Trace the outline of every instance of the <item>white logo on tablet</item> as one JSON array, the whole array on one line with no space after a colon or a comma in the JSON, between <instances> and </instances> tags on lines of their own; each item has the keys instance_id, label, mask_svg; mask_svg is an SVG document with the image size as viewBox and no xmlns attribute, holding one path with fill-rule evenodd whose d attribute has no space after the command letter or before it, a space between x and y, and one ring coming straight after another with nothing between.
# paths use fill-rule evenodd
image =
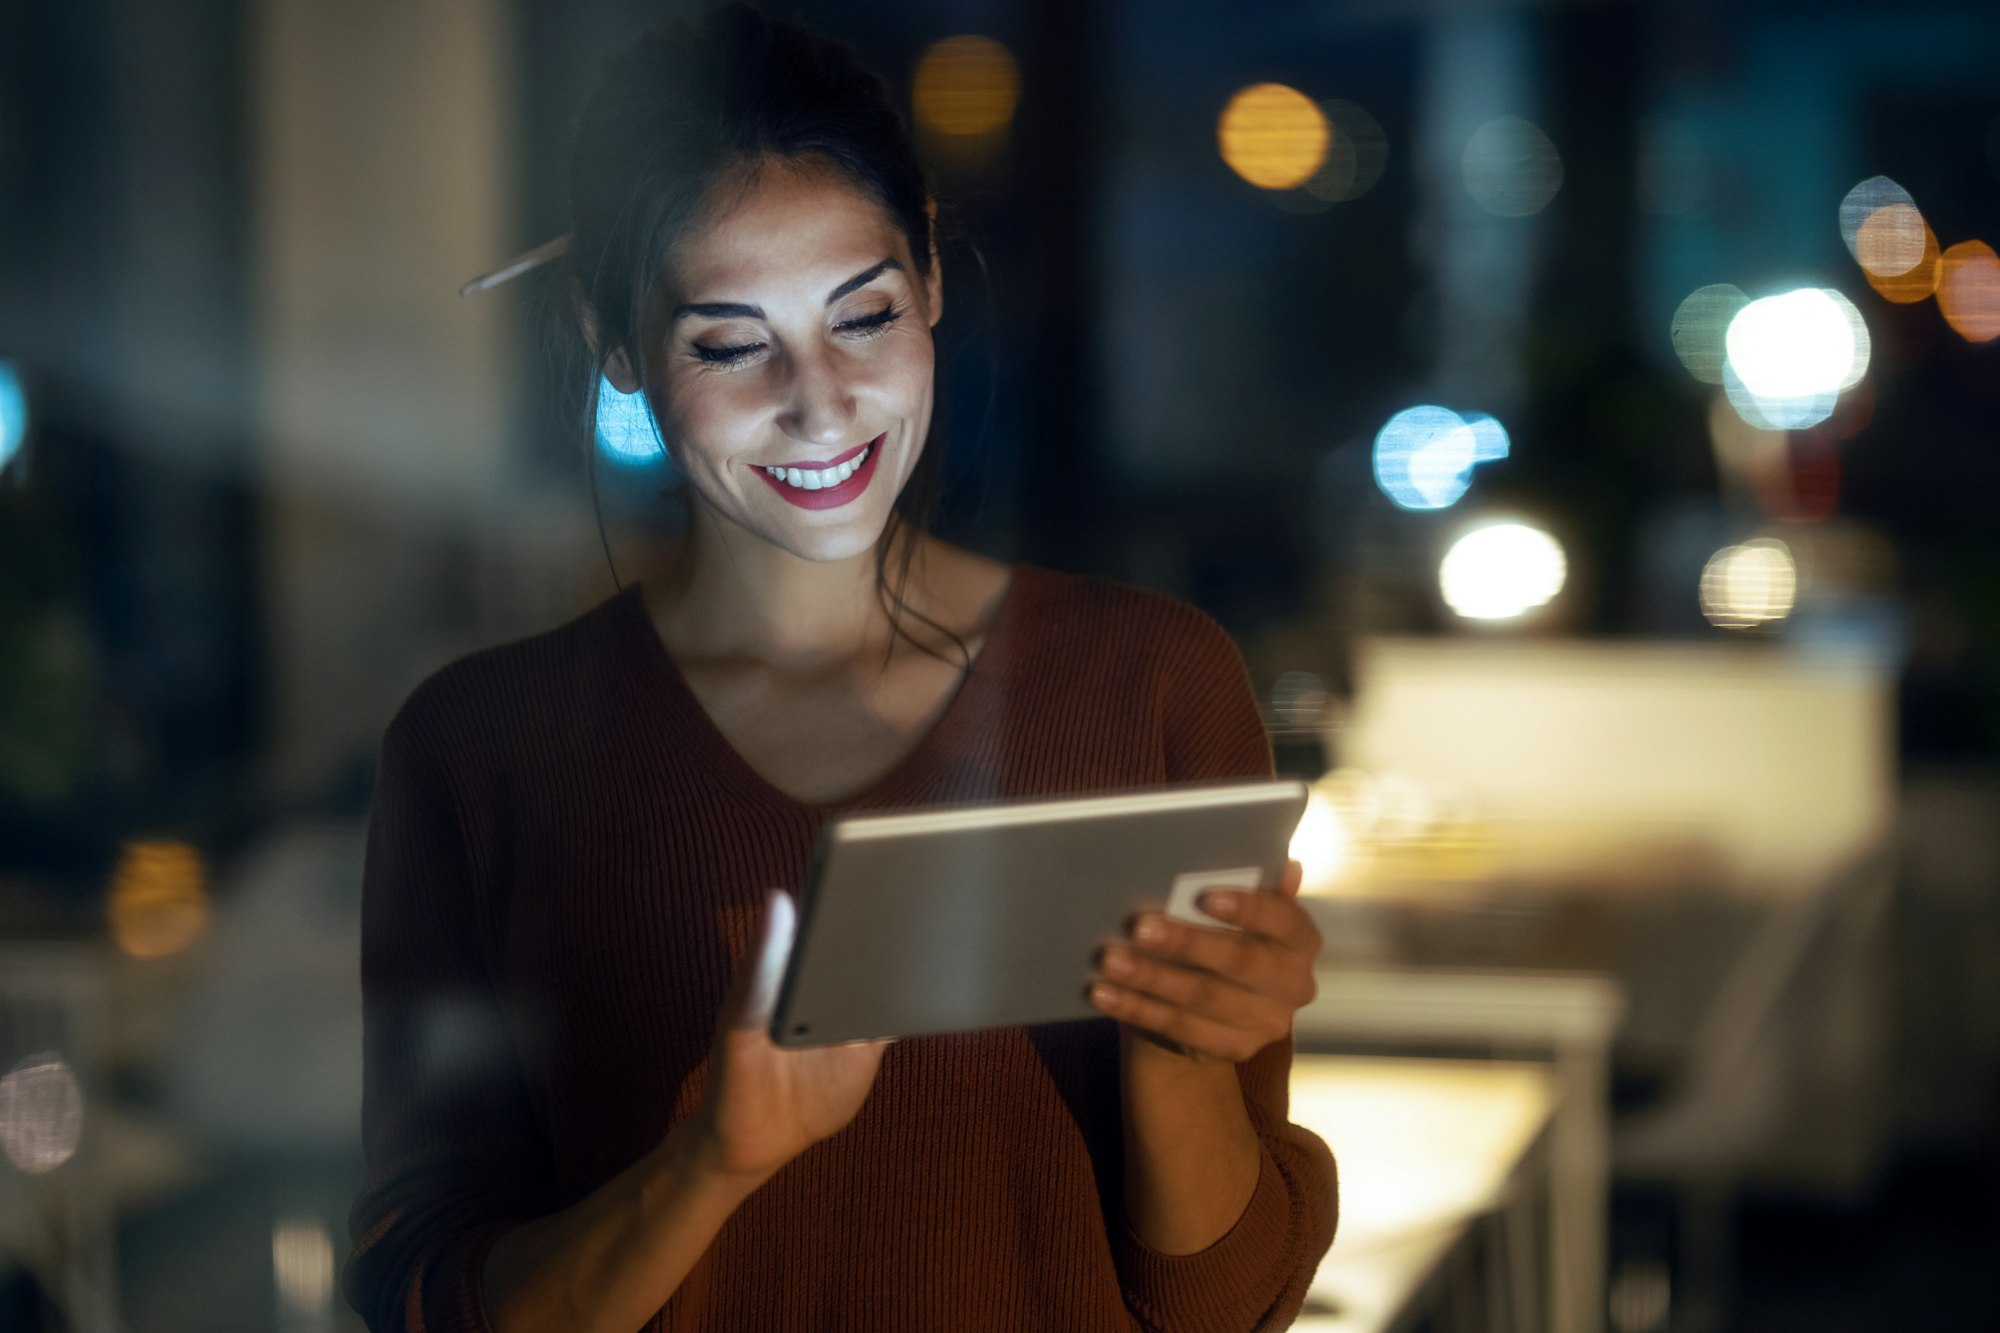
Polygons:
<instances>
[{"instance_id":1,"label":"white logo on tablet","mask_svg":"<svg viewBox=\"0 0 2000 1333\"><path fill-rule=\"evenodd\" d=\"M1262 878L1261 869L1253 867L1186 873L1176 876L1173 881L1165 910L1166 916L1210 928L1237 930L1241 928L1209 915L1198 906L1198 898L1205 891L1216 888L1231 888L1253 892L1260 887Z\"/></svg>"}]
</instances>

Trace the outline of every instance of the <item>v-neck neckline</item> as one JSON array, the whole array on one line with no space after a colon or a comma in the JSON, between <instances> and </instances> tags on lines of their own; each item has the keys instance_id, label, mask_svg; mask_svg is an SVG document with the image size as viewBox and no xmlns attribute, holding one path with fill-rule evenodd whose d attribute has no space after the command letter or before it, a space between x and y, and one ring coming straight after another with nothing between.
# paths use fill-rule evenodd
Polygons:
<instances>
[{"instance_id":1,"label":"v-neck neckline","mask_svg":"<svg viewBox=\"0 0 2000 1333\"><path fill-rule=\"evenodd\" d=\"M914 789L932 766L938 754L950 748L1009 653L1030 583L1040 572L1032 566L1016 562L979 650L944 706L904 758L864 788L832 802L810 802L778 788L741 754L703 706L655 626L638 582L628 585L612 600L619 622L627 629L660 688L663 721L686 720L679 738L692 743L711 776L754 804L774 804L823 819L856 810L883 806Z\"/></svg>"}]
</instances>

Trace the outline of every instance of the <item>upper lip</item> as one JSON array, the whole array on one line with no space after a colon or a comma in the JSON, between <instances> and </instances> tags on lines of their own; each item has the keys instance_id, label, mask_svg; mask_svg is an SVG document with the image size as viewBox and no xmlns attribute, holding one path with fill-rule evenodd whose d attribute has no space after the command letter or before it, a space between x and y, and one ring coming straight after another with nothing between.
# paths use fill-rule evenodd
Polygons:
<instances>
[{"instance_id":1,"label":"upper lip","mask_svg":"<svg viewBox=\"0 0 2000 1333\"><path fill-rule=\"evenodd\" d=\"M781 464L753 464L752 466L763 468L778 467L796 469L802 471L831 469L857 456L869 446L883 439L885 435L879 435L829 460L821 461L806 461Z\"/></svg>"}]
</instances>

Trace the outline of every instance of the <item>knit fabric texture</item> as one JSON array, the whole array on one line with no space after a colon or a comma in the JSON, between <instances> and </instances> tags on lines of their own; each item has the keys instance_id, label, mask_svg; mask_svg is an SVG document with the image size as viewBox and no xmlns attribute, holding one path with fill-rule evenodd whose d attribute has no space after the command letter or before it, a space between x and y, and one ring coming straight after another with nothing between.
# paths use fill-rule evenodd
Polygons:
<instances>
[{"instance_id":1,"label":"knit fabric texture","mask_svg":"<svg viewBox=\"0 0 2000 1333\"><path fill-rule=\"evenodd\" d=\"M567 1207L637 1160L701 1103L714 1021L770 886L803 887L820 824L840 813L1270 776L1272 755L1239 652L1221 627L1185 602L1121 584L1019 564L971 672L916 749L881 782L837 806L804 805L772 787L727 743L674 666L634 586L557 630L460 659L419 685L385 733L367 843L363 932L366 1181L353 1207L344 1292L374 1330L487 1331L479 1278L491 1244L512 1225ZM1227 1331L1288 1327L1332 1238L1336 1212L1333 1161L1323 1143L1286 1119L1291 1043L1277 1042L1237 1068L1262 1154L1256 1191L1234 1228L1203 1252L1175 1257L1147 1247L1124 1224L1118 1033L1108 1019L903 1040L889 1048L872 1092L852 1124L784 1167L732 1216L647 1330L764 1333L794 1330Z\"/></svg>"}]
</instances>

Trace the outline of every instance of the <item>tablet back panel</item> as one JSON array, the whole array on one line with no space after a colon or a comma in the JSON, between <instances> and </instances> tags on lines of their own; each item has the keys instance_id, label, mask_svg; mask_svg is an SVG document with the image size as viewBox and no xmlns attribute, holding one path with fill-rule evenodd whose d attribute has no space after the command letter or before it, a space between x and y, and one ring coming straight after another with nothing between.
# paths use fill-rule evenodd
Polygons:
<instances>
[{"instance_id":1,"label":"tablet back panel","mask_svg":"<svg viewBox=\"0 0 2000 1333\"><path fill-rule=\"evenodd\" d=\"M1133 913L1168 908L1177 916L1200 919L1191 902L1198 889L1226 883L1267 889L1277 884L1307 795L1299 782L1259 782L845 819L827 825L771 1030L775 1041L787 1046L961 1031L1103 1016L1084 999L1097 948L1123 935Z\"/></svg>"}]
</instances>

